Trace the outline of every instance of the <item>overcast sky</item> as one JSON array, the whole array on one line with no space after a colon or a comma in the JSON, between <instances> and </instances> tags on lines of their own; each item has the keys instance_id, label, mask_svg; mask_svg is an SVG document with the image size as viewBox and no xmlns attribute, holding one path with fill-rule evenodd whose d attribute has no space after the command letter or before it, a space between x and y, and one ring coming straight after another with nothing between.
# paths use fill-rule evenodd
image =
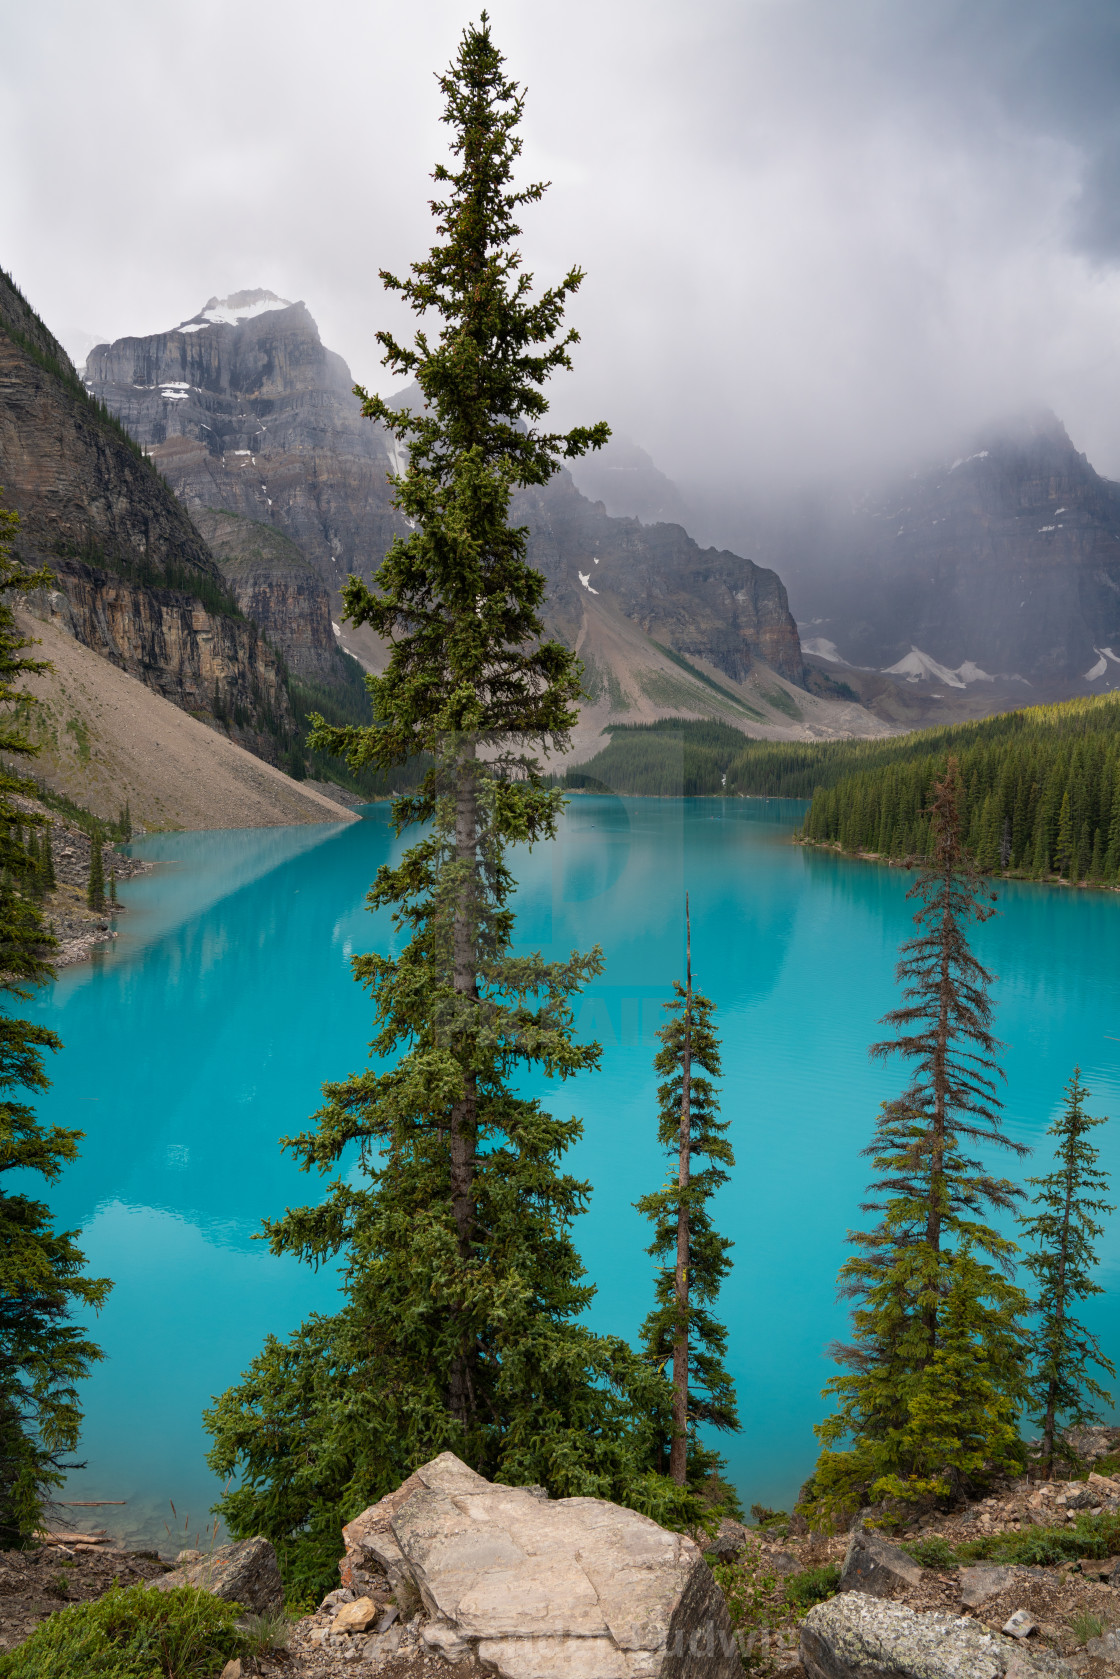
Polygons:
<instances>
[{"instance_id":1,"label":"overcast sky","mask_svg":"<svg viewBox=\"0 0 1120 1679\"><path fill-rule=\"evenodd\" d=\"M831 466L859 473L892 454L948 447L990 415L1031 403L1051 405L1098 468L1120 478L1120 4L1112 0L677 0L491 0L495 33L515 77L527 85L525 169L556 184L525 222L525 257L543 280L578 260L589 274L573 317L583 333L576 371L554 389L558 419L607 419L687 487L796 478ZM373 332L401 319L377 283L378 267L402 268L429 243L428 173L443 144L433 71L446 65L471 8L446 1L324 0L237 6L212 0L0 0L1 261L56 333L143 334L177 325L213 295L258 284L307 303L328 342L366 382L383 383Z\"/></svg>"}]
</instances>

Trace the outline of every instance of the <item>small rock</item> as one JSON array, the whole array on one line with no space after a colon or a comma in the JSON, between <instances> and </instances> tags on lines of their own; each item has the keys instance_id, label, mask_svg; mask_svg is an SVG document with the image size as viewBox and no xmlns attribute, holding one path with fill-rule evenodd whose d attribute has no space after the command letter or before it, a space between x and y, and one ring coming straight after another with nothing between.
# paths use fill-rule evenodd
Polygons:
<instances>
[{"instance_id":1,"label":"small rock","mask_svg":"<svg viewBox=\"0 0 1120 1679\"><path fill-rule=\"evenodd\" d=\"M222 1670L221 1679L242 1679L243 1671L242 1663L240 1658L233 1658L225 1664Z\"/></svg>"},{"instance_id":2,"label":"small rock","mask_svg":"<svg viewBox=\"0 0 1120 1679\"><path fill-rule=\"evenodd\" d=\"M797 1558L790 1553L782 1552L768 1554L766 1559L767 1565L772 1572L780 1576L790 1575L799 1571L801 1564Z\"/></svg>"},{"instance_id":3,"label":"small rock","mask_svg":"<svg viewBox=\"0 0 1120 1679\"><path fill-rule=\"evenodd\" d=\"M184 1549L178 1553L176 1560L177 1567L205 1560L206 1553L196 1549Z\"/></svg>"},{"instance_id":4,"label":"small rock","mask_svg":"<svg viewBox=\"0 0 1120 1679\"><path fill-rule=\"evenodd\" d=\"M422 1628L420 1637L423 1643L427 1648L439 1653L447 1662L454 1663L465 1659L472 1653L470 1644L455 1627L443 1620L434 1620Z\"/></svg>"},{"instance_id":5,"label":"small rock","mask_svg":"<svg viewBox=\"0 0 1120 1679\"><path fill-rule=\"evenodd\" d=\"M367 1596L339 1606L333 1621L332 1630L337 1633L366 1632L379 1617L379 1607Z\"/></svg>"},{"instance_id":6,"label":"small rock","mask_svg":"<svg viewBox=\"0 0 1120 1679\"><path fill-rule=\"evenodd\" d=\"M923 1571L920 1565L899 1549L867 1532L856 1531L851 1534L838 1588L839 1592L865 1592L877 1597L888 1597L897 1588L903 1586L916 1587L921 1580Z\"/></svg>"},{"instance_id":7,"label":"small rock","mask_svg":"<svg viewBox=\"0 0 1120 1679\"><path fill-rule=\"evenodd\" d=\"M201 1562L183 1566L150 1583L153 1589L167 1591L183 1585L196 1586L225 1601L235 1602L254 1612L278 1609L283 1606L283 1589L274 1547L267 1539L258 1536L217 1548Z\"/></svg>"},{"instance_id":8,"label":"small rock","mask_svg":"<svg viewBox=\"0 0 1120 1679\"><path fill-rule=\"evenodd\" d=\"M721 1522L716 1536L705 1548L722 1560L731 1560L740 1555L749 1543L749 1533L747 1528L741 1523L725 1517Z\"/></svg>"},{"instance_id":9,"label":"small rock","mask_svg":"<svg viewBox=\"0 0 1120 1679\"><path fill-rule=\"evenodd\" d=\"M1120 1661L1120 1632L1111 1630L1099 1638L1088 1640L1085 1647L1087 1654L1114 1664Z\"/></svg>"},{"instance_id":10,"label":"small rock","mask_svg":"<svg viewBox=\"0 0 1120 1679\"><path fill-rule=\"evenodd\" d=\"M969 1607L977 1607L988 1599L998 1595L1011 1585L1014 1571L1008 1566L975 1566L961 1569L959 1577L962 1604Z\"/></svg>"},{"instance_id":11,"label":"small rock","mask_svg":"<svg viewBox=\"0 0 1120 1679\"><path fill-rule=\"evenodd\" d=\"M1002 1628L1004 1633L1017 1638L1026 1638L1038 1630L1038 1626L1025 1609L1017 1609L1009 1618Z\"/></svg>"},{"instance_id":12,"label":"small rock","mask_svg":"<svg viewBox=\"0 0 1120 1679\"><path fill-rule=\"evenodd\" d=\"M402 1630L400 1626L395 1626L385 1632L376 1634L366 1640L362 1653L364 1661L378 1664L396 1653L400 1646L402 1637Z\"/></svg>"},{"instance_id":13,"label":"small rock","mask_svg":"<svg viewBox=\"0 0 1120 1679\"><path fill-rule=\"evenodd\" d=\"M1117 1568L1120 1559L1113 1556L1101 1560L1089 1559L1082 1559L1080 1569L1083 1576L1089 1579L1109 1581Z\"/></svg>"},{"instance_id":14,"label":"small rock","mask_svg":"<svg viewBox=\"0 0 1120 1679\"><path fill-rule=\"evenodd\" d=\"M320 1605L321 1609L332 1609L339 1605L353 1602L357 1594L352 1589L341 1587L335 1589L327 1594Z\"/></svg>"},{"instance_id":15,"label":"small rock","mask_svg":"<svg viewBox=\"0 0 1120 1679\"><path fill-rule=\"evenodd\" d=\"M391 1605L382 1616L377 1625L376 1630L377 1634L381 1635L387 1632L397 1619L400 1613L399 1608L395 1605Z\"/></svg>"}]
</instances>

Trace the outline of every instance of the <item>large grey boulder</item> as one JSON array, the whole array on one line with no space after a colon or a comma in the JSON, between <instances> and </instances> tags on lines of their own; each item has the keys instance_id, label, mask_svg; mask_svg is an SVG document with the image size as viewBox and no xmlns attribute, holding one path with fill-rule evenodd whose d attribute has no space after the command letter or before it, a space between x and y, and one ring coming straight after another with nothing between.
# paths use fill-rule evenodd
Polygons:
<instances>
[{"instance_id":1,"label":"large grey boulder","mask_svg":"<svg viewBox=\"0 0 1120 1679\"><path fill-rule=\"evenodd\" d=\"M989 1630L976 1620L915 1611L903 1604L881 1600L867 1594L851 1592L814 1606L802 1623L799 1659L810 1679L1074 1679L1073 1669L1054 1655L1033 1650Z\"/></svg>"},{"instance_id":2,"label":"large grey boulder","mask_svg":"<svg viewBox=\"0 0 1120 1679\"><path fill-rule=\"evenodd\" d=\"M851 1534L838 1587L839 1592L859 1591L880 1597L890 1597L895 1590L919 1585L923 1571L920 1565L904 1552L873 1534L857 1529Z\"/></svg>"},{"instance_id":3,"label":"large grey boulder","mask_svg":"<svg viewBox=\"0 0 1120 1679\"><path fill-rule=\"evenodd\" d=\"M217 1548L202 1560L177 1569L150 1582L155 1589L163 1591L186 1585L201 1587L220 1599L241 1604L244 1608L259 1613L281 1608L284 1600L283 1588L275 1551L269 1540L258 1536Z\"/></svg>"},{"instance_id":4,"label":"large grey boulder","mask_svg":"<svg viewBox=\"0 0 1120 1679\"><path fill-rule=\"evenodd\" d=\"M742 1679L739 1652L724 1599L696 1543L631 1510L594 1498L549 1499L540 1488L514 1488L489 1483L448 1452L419 1469L401 1487L350 1523L344 1531L350 1570L375 1567L394 1580L398 1598L412 1587L423 1606L420 1637L426 1648L454 1662L473 1657L503 1679Z\"/></svg>"}]
</instances>

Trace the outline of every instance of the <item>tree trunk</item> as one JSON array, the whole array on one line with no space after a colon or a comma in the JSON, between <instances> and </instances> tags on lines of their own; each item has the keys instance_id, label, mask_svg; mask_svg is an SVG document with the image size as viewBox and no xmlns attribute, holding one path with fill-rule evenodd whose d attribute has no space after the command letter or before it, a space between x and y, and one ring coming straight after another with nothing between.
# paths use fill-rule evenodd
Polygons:
<instances>
[{"instance_id":1,"label":"tree trunk","mask_svg":"<svg viewBox=\"0 0 1120 1679\"><path fill-rule=\"evenodd\" d=\"M1067 1161L1066 1188L1055 1295L1054 1328L1054 1342L1058 1342L1064 1322L1066 1274L1068 1260L1069 1234L1073 1189L1074 1167L1072 1161ZM1053 1375L1048 1388L1047 1403L1043 1425L1041 1467L1046 1480L1052 1476L1056 1422L1057 1381Z\"/></svg>"},{"instance_id":2,"label":"tree trunk","mask_svg":"<svg viewBox=\"0 0 1120 1679\"><path fill-rule=\"evenodd\" d=\"M939 1008L932 1067L934 1096L930 1158L929 1199L926 1240L933 1253L939 1255L944 1193L944 1161L947 1107L947 1061L950 1007L953 989L950 965L950 952L954 925L951 904L953 877L951 860L947 860L943 888L939 985ZM929 1360L933 1358L936 1348L937 1326L937 1304L935 1299L925 1311L925 1326Z\"/></svg>"},{"instance_id":3,"label":"tree trunk","mask_svg":"<svg viewBox=\"0 0 1120 1679\"><path fill-rule=\"evenodd\" d=\"M459 889L453 924L453 988L458 998L477 999L477 857L478 823L474 770L475 748L472 741L461 749L456 811L456 862L470 871ZM473 1167L477 1142L477 1098L474 1072L465 1071L462 1099L452 1105L450 1117L450 1182L452 1214L460 1260L467 1261L471 1256L474 1218ZM472 1419L474 1408L466 1344L452 1363L449 1397L450 1414L465 1425Z\"/></svg>"},{"instance_id":4,"label":"tree trunk","mask_svg":"<svg viewBox=\"0 0 1120 1679\"><path fill-rule=\"evenodd\" d=\"M686 1480L687 1449L689 1337L688 1332L689 1282L689 1220L686 1196L690 1178L691 1111L690 1104L691 1048L691 952L689 907L686 893L686 994L682 1064L682 1085L679 1140L679 1200L675 1289L678 1312L673 1354L673 1428L670 1452L669 1477L682 1487Z\"/></svg>"}]
</instances>

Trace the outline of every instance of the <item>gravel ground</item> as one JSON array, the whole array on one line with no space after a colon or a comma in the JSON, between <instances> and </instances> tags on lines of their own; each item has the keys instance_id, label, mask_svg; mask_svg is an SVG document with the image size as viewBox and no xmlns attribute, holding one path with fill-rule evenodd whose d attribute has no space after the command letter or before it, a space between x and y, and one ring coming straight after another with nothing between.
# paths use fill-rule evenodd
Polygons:
<instances>
[{"instance_id":1,"label":"gravel ground","mask_svg":"<svg viewBox=\"0 0 1120 1679\"><path fill-rule=\"evenodd\" d=\"M39 701L31 729L41 751L28 770L102 818L114 817L127 800L137 829L224 829L354 820L343 805L250 754L55 627L20 612L16 614L19 627L38 641L36 656L50 661L51 671L25 680L28 691Z\"/></svg>"}]
</instances>

